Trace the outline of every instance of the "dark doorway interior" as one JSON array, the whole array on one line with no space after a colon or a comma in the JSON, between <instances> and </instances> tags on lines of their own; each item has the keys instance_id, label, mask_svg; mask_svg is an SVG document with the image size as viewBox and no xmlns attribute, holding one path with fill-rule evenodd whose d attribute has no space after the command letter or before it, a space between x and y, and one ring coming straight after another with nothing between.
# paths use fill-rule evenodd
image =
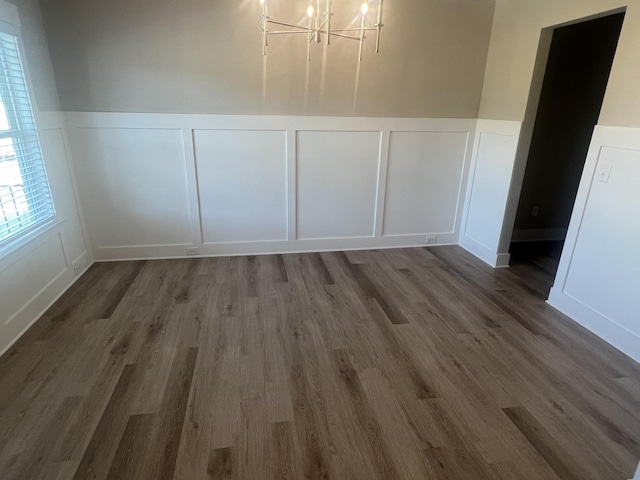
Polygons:
<instances>
[{"instance_id":1,"label":"dark doorway interior","mask_svg":"<svg viewBox=\"0 0 640 480\"><path fill-rule=\"evenodd\" d=\"M530 260L539 266L541 261L553 280L571 215L594 127L597 123L624 18L623 12L558 28L554 31L542 88L515 224L511 247L512 265Z\"/></svg>"}]
</instances>

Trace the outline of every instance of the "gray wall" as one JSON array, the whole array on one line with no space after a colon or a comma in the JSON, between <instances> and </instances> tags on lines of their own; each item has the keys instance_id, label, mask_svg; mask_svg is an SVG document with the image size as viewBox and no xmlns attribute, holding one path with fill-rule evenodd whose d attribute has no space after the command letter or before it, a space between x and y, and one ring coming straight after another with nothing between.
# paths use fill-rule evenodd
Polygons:
<instances>
[{"instance_id":1,"label":"gray wall","mask_svg":"<svg viewBox=\"0 0 640 480\"><path fill-rule=\"evenodd\" d=\"M640 127L640 47L640 0L497 0L480 111L480 118L520 121L524 118L541 31L544 28L558 25L626 6L627 10L623 27L599 121L599 125Z\"/></svg>"},{"instance_id":2,"label":"gray wall","mask_svg":"<svg viewBox=\"0 0 640 480\"><path fill-rule=\"evenodd\" d=\"M60 104L53 69L49 52L40 9L37 0L6 0L18 8L21 23L22 39L27 53L26 60L33 86L33 94L36 108L41 111L55 111L60 110Z\"/></svg>"},{"instance_id":3,"label":"gray wall","mask_svg":"<svg viewBox=\"0 0 640 480\"><path fill-rule=\"evenodd\" d=\"M260 28L260 5L258 0L41 0L63 110L76 111L373 116L475 118L478 113L495 0L387 0L384 7L381 53L373 53L374 35L370 35L361 65L357 61L357 42L337 38L324 55L324 46L313 45L311 64L306 63L306 44L303 37L273 38L270 53L263 64ZM305 3L300 1L292 14L289 0L271 0L272 17L289 21L304 20ZM335 2L334 25L353 22L361 0Z\"/></svg>"}]
</instances>

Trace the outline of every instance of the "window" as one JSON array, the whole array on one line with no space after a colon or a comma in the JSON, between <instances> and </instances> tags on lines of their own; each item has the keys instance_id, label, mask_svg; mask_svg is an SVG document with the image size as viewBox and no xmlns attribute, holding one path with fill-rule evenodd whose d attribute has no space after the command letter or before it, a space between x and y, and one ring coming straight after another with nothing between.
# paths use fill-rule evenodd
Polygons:
<instances>
[{"instance_id":1,"label":"window","mask_svg":"<svg viewBox=\"0 0 640 480\"><path fill-rule=\"evenodd\" d=\"M28 93L18 45L18 38L9 34L0 32L0 246L21 234L53 218L55 214Z\"/></svg>"}]
</instances>

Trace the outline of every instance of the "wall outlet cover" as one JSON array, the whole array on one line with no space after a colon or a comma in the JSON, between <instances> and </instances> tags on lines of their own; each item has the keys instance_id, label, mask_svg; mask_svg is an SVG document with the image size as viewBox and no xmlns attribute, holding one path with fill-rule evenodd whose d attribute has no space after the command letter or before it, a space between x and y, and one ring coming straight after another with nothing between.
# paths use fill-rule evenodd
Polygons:
<instances>
[{"instance_id":1,"label":"wall outlet cover","mask_svg":"<svg viewBox=\"0 0 640 480\"><path fill-rule=\"evenodd\" d=\"M432 235L428 235L430 236L426 236L425 243L428 244L435 244L438 242L437 237L438 236Z\"/></svg>"},{"instance_id":2,"label":"wall outlet cover","mask_svg":"<svg viewBox=\"0 0 640 480\"><path fill-rule=\"evenodd\" d=\"M604 163L599 165L597 170L596 173L596 177L597 181L604 183L608 182L610 177L612 166L612 164Z\"/></svg>"},{"instance_id":3,"label":"wall outlet cover","mask_svg":"<svg viewBox=\"0 0 640 480\"><path fill-rule=\"evenodd\" d=\"M199 247L187 247L186 250L186 255L190 256L195 255L199 255Z\"/></svg>"}]
</instances>

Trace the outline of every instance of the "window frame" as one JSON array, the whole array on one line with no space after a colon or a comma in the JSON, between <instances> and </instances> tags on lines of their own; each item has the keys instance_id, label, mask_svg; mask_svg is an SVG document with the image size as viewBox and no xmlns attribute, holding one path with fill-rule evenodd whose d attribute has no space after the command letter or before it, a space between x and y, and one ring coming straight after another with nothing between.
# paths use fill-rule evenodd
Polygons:
<instances>
[{"instance_id":1,"label":"window frame","mask_svg":"<svg viewBox=\"0 0 640 480\"><path fill-rule=\"evenodd\" d=\"M46 160L40 140L39 115L34 99L34 91L24 47L17 7L0 0L0 32L15 38L17 51L19 55L21 68L35 136L44 174L44 179L51 204L52 214L37 221L33 224L0 241L0 261L9 255L60 224L64 220L58 216L53 191L50 184ZM5 108L11 130L0 130L0 139L10 138L15 142L20 142L22 119L13 104L14 99L10 94L2 99L7 101ZM25 194L27 198L37 192L25 182ZM23 171L23 164L18 160L18 168ZM6 84L0 85L0 90L6 91Z\"/></svg>"}]
</instances>

